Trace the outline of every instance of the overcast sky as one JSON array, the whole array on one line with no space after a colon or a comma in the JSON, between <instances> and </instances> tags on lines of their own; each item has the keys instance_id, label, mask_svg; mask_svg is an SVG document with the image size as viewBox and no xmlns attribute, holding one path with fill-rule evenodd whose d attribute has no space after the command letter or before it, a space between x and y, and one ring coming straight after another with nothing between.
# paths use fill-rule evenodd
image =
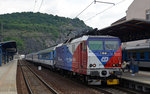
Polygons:
<instances>
[{"instance_id":1,"label":"overcast sky","mask_svg":"<svg viewBox=\"0 0 150 94\"><path fill-rule=\"evenodd\" d=\"M28 11L36 12L40 11L39 12L51 14L65 17L74 18L94 0L43 0L43 2L41 8L40 7L42 0L0 0L0 14L3 14L15 12L30 12ZM117 5L114 6L111 4L98 3L94 4L94 3L80 15L77 17L84 21L87 25L92 27L95 28L100 28L98 29L104 28L108 26L115 21L125 16L126 15L126 11L131 3L133 2L133 0L96 0L98 1L111 2L117 4ZM104 12L103 11L109 8L110 8L111 9ZM97 13L101 13L99 12L103 12L102 14L96 15ZM122 2L118 4L116 3L121 2L119 1L123 1ZM91 18L92 16L92 19L88 19Z\"/></svg>"}]
</instances>

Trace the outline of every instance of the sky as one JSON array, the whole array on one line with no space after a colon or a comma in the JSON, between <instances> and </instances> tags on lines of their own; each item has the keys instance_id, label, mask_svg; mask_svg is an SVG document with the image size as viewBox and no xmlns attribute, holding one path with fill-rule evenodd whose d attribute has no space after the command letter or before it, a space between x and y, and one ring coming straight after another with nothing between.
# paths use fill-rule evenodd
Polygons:
<instances>
[{"instance_id":1,"label":"sky","mask_svg":"<svg viewBox=\"0 0 150 94\"><path fill-rule=\"evenodd\" d=\"M85 24L93 28L96 28L101 29L110 26L111 24L112 23L125 16L126 15L126 11L130 5L133 1L134 0L98 0L96 1L109 2L113 3L116 5L111 4L101 3L91 3L95 0L0 0L0 14L3 14L17 12L38 12L50 14L56 15L64 17L73 18L77 17L85 22ZM77 15L90 4L92 5L89 7L82 13L78 16ZM42 1L42 5L41 3Z\"/></svg>"}]
</instances>

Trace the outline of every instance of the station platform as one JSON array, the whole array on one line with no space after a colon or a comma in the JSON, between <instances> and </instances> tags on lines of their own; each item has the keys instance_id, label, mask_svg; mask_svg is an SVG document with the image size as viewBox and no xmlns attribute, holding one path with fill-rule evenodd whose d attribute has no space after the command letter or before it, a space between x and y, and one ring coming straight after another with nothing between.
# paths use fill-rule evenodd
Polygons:
<instances>
[{"instance_id":1,"label":"station platform","mask_svg":"<svg viewBox=\"0 0 150 94\"><path fill-rule=\"evenodd\" d=\"M0 67L0 94L17 94L16 82L16 78L17 66L17 60L13 60L13 61L8 62L10 63L4 64L4 65Z\"/></svg>"},{"instance_id":2,"label":"station platform","mask_svg":"<svg viewBox=\"0 0 150 94\"><path fill-rule=\"evenodd\" d=\"M140 91L138 92L143 92L145 94L150 94L150 72L142 71L137 72L139 73L135 73L134 77L131 72L123 72L122 76L120 76L120 82L121 86L132 89L133 90Z\"/></svg>"},{"instance_id":3,"label":"station platform","mask_svg":"<svg viewBox=\"0 0 150 94\"><path fill-rule=\"evenodd\" d=\"M140 71L137 73L136 72L134 77L133 75L132 77L131 72L124 72L122 76L120 77L124 79L133 81L141 83L150 85L150 72Z\"/></svg>"}]
</instances>

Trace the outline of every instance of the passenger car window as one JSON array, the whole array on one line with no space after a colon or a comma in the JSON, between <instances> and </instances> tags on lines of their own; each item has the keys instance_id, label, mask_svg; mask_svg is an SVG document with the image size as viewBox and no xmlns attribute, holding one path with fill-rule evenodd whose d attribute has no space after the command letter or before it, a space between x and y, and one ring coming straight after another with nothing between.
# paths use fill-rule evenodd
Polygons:
<instances>
[{"instance_id":1,"label":"passenger car window","mask_svg":"<svg viewBox=\"0 0 150 94\"><path fill-rule=\"evenodd\" d=\"M137 59L137 53L135 52L133 52L132 55L134 59Z\"/></svg>"},{"instance_id":2,"label":"passenger car window","mask_svg":"<svg viewBox=\"0 0 150 94\"><path fill-rule=\"evenodd\" d=\"M131 55L130 52L127 52L128 59L131 59Z\"/></svg>"},{"instance_id":3,"label":"passenger car window","mask_svg":"<svg viewBox=\"0 0 150 94\"><path fill-rule=\"evenodd\" d=\"M145 56L144 52L140 52L140 59L144 59L145 57Z\"/></svg>"}]
</instances>

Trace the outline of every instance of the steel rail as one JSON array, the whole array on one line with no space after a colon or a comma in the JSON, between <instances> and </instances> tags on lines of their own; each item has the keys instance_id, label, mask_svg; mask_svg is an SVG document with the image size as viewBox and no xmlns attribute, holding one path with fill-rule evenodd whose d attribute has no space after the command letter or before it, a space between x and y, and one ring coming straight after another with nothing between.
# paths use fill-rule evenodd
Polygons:
<instances>
[{"instance_id":1,"label":"steel rail","mask_svg":"<svg viewBox=\"0 0 150 94\"><path fill-rule=\"evenodd\" d=\"M19 65L20 63L19 67L20 66L23 77L25 81L25 83L27 87L29 94L33 94L33 93L29 84L25 77L25 75L23 71L21 61L19 59Z\"/></svg>"},{"instance_id":2,"label":"steel rail","mask_svg":"<svg viewBox=\"0 0 150 94\"><path fill-rule=\"evenodd\" d=\"M104 89L97 87L92 87L92 88L101 92L101 93L108 94L114 94Z\"/></svg>"},{"instance_id":3,"label":"steel rail","mask_svg":"<svg viewBox=\"0 0 150 94\"><path fill-rule=\"evenodd\" d=\"M27 65L27 66L32 73L45 85L53 94L58 94L58 92L54 89L47 83L36 73Z\"/></svg>"}]
</instances>

